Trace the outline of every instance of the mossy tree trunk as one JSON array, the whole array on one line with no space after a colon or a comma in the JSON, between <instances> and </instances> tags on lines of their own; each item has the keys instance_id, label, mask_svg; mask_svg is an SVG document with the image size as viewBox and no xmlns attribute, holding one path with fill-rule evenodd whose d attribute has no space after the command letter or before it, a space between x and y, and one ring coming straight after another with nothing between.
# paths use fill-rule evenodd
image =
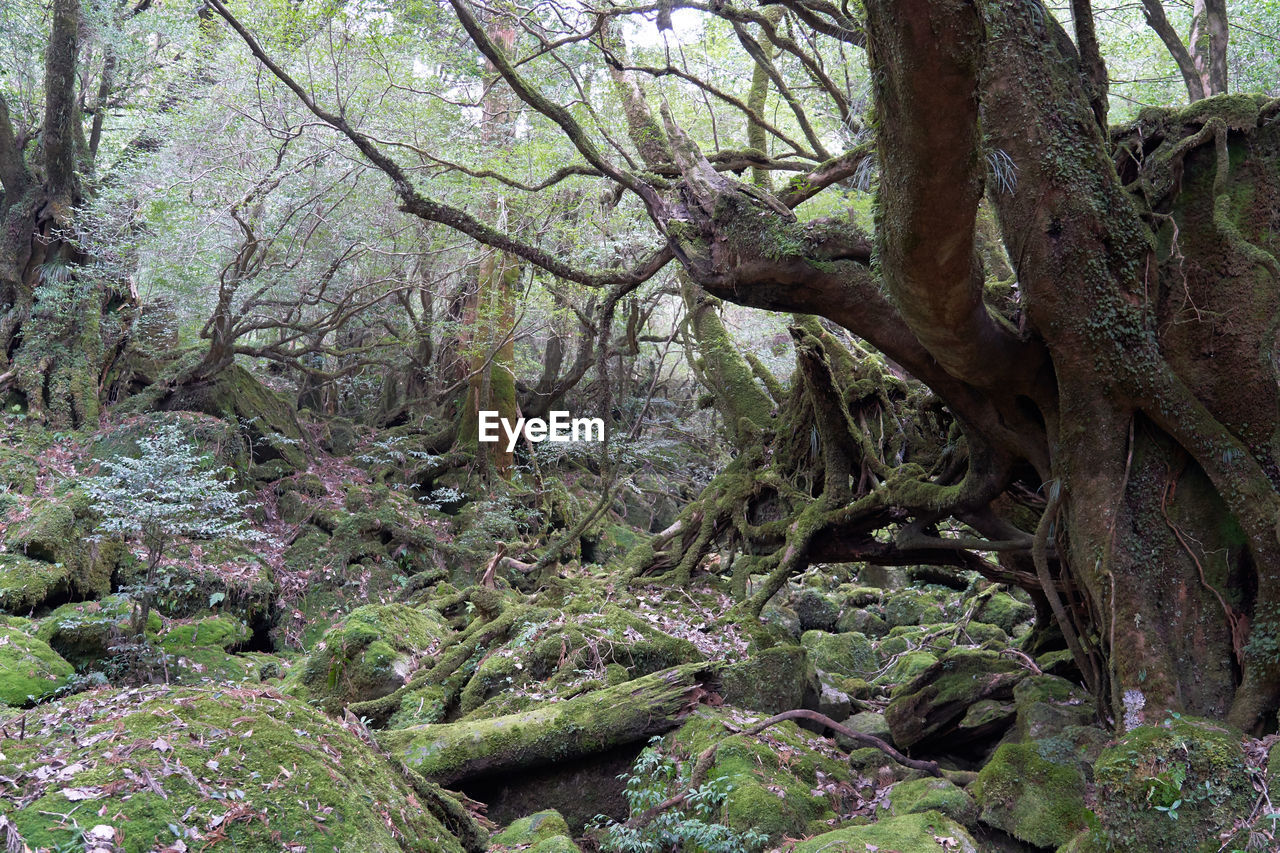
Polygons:
<instances>
[{"instance_id":1,"label":"mossy tree trunk","mask_svg":"<svg viewBox=\"0 0 1280 853\"><path fill-rule=\"evenodd\" d=\"M465 312L466 353L469 366L468 387L458 439L466 447L475 449L477 456L499 476L510 478L514 460L504 430L499 429L499 440L492 443L479 443L478 423L480 411L494 412L513 429L519 416L515 382L514 336L516 287L521 276L521 263L515 256L493 249L487 249L479 265L474 291L469 294ZM500 81L488 86L482 102L482 139L487 150L502 151L514 130L518 111L512 92ZM516 31L512 23L495 12L487 23L490 38L509 56L515 47ZM487 205L487 219L506 225L506 207L502 197L494 197ZM490 62L486 68L491 75L497 73Z\"/></svg>"},{"instance_id":2,"label":"mossy tree trunk","mask_svg":"<svg viewBox=\"0 0 1280 853\"><path fill-rule=\"evenodd\" d=\"M128 321L120 321L129 296L75 268L84 259L74 240L73 210L85 200L80 174L90 169L90 153L77 103L77 69L80 50L81 10L77 0L58 0L53 5L45 62L45 105L38 141L22 138L15 131L6 101L0 95L0 221L0 302L6 307L0 321L0 384L19 392L31 415L57 426L78 426L98 420L100 378Z\"/></svg>"},{"instance_id":3,"label":"mossy tree trunk","mask_svg":"<svg viewBox=\"0 0 1280 853\"><path fill-rule=\"evenodd\" d=\"M1278 400L1275 352L1280 294L1274 212L1280 208L1280 104L1247 97L1214 98L1181 112L1149 113L1140 125L1103 134L1093 103L1090 70L1054 21L1028 8L918 0L868 3L881 168L877 230L879 266L871 270L872 239L837 221L799 223L770 198L718 174L675 124L667 125L686 194L668 208L677 255L694 280L721 298L775 310L815 312L846 326L928 387L956 419L966 449L959 480L898 464L873 492L834 501L815 516L804 501L786 540L804 548L779 550L775 560L794 569L816 560L955 562L1028 586L1059 625L1085 679L1119 721L1126 701L1143 703L1148 720L1170 709L1226 718L1249 731L1266 727L1280 701L1280 589ZM1017 283L990 289L979 246L979 205L985 197L994 208ZM935 525L949 516L980 537L940 537ZM897 530L891 542L875 544L867 531L887 525Z\"/></svg>"}]
</instances>

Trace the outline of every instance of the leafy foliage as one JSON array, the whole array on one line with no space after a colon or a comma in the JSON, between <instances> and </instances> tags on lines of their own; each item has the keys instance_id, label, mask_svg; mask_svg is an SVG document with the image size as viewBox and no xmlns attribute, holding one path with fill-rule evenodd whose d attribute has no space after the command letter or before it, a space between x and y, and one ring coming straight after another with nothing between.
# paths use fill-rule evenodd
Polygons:
<instances>
[{"instance_id":1,"label":"leafy foliage","mask_svg":"<svg viewBox=\"0 0 1280 853\"><path fill-rule=\"evenodd\" d=\"M688 774L675 759L661 752L657 746L662 738L654 738L638 757L631 774L618 777L627 781L624 794L633 815L642 814L668 800L673 792L688 789L680 806L660 811L653 820L640 826L627 826L598 815L594 826L602 831L602 849L614 853L663 853L677 850L689 853L749 853L763 849L769 840L767 836L755 830L739 832L717 821L718 813L733 787L720 776L690 789Z\"/></svg>"}]
</instances>

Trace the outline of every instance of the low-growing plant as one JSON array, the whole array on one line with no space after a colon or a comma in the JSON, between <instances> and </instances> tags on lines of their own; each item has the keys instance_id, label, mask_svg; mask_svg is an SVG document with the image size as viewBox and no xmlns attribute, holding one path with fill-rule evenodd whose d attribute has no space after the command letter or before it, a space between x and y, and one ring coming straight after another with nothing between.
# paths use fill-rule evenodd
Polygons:
<instances>
[{"instance_id":1,"label":"low-growing plant","mask_svg":"<svg viewBox=\"0 0 1280 853\"><path fill-rule=\"evenodd\" d=\"M674 758L663 753L658 746L662 738L655 737L639 755L631 773L618 776L627 782L623 793L633 816L645 815L680 792L685 792L680 802L660 811L646 822L628 825L599 814L590 826L600 839L601 850L613 853L750 853L764 849L769 837L756 830L738 831L719 822L720 812L733 786L724 778L718 777L691 787L689 775Z\"/></svg>"},{"instance_id":2,"label":"low-growing plant","mask_svg":"<svg viewBox=\"0 0 1280 853\"><path fill-rule=\"evenodd\" d=\"M177 539L221 540L230 538L248 540L262 537L245 523L239 496L209 456L201 456L176 426L167 425L142 442L140 458L121 456L101 462L102 474L84 479L86 488L93 501L93 510L102 517L96 528L97 535L142 543L146 550L146 569L143 581L132 590L137 598L132 627L134 636L144 637L147 620L160 588L159 567L168 548Z\"/></svg>"}]
</instances>

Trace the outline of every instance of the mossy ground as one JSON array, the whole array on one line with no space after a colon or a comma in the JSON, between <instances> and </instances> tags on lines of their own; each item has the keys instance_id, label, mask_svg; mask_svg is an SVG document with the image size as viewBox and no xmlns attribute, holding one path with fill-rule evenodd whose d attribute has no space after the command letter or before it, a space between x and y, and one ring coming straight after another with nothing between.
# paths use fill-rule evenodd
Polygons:
<instances>
[{"instance_id":1,"label":"mossy ground","mask_svg":"<svg viewBox=\"0 0 1280 853\"><path fill-rule=\"evenodd\" d=\"M405 778L348 730L312 708L267 690L156 687L119 691L99 691L46 707L28 726L26 739L0 739L0 746L17 781L0 793L21 836L33 847L53 847L80 839L80 830L103 822L116 828L128 853L138 853L180 840L191 847L222 842L243 850L280 849L294 844L312 851L460 853L461 847L434 818ZM41 768L62 768L52 775Z\"/></svg>"}]
</instances>

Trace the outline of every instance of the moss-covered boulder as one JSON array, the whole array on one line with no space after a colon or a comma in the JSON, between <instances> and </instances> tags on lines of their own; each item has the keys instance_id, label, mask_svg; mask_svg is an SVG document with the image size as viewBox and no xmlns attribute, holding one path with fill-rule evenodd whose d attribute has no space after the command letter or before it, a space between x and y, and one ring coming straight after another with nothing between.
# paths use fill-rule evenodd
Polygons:
<instances>
[{"instance_id":1,"label":"moss-covered boulder","mask_svg":"<svg viewBox=\"0 0 1280 853\"><path fill-rule=\"evenodd\" d=\"M885 594L883 601L884 620L892 627L938 623L960 617L962 613L960 596L953 590L935 587L924 588L908 587Z\"/></svg>"},{"instance_id":2,"label":"moss-covered boulder","mask_svg":"<svg viewBox=\"0 0 1280 853\"><path fill-rule=\"evenodd\" d=\"M955 821L935 810L885 818L872 824L841 829L815 836L795 846L793 853L865 853L869 851L893 851L897 853L978 853L978 846L966 829Z\"/></svg>"},{"instance_id":3,"label":"moss-covered boulder","mask_svg":"<svg viewBox=\"0 0 1280 853\"><path fill-rule=\"evenodd\" d=\"M625 609L590 599L572 602L562 610L550 608L523 608L518 614L503 645L484 656L460 693L459 710L469 718L494 717L535 706L552 691L561 696L573 695L592 688L704 660L702 655L689 640L670 635Z\"/></svg>"},{"instance_id":4,"label":"moss-covered boulder","mask_svg":"<svg viewBox=\"0 0 1280 853\"><path fill-rule=\"evenodd\" d=\"M869 637L882 637L889 633L890 627L882 617L867 607L859 606L854 606L843 611L836 623L836 632L857 632Z\"/></svg>"},{"instance_id":5,"label":"moss-covered boulder","mask_svg":"<svg viewBox=\"0 0 1280 853\"><path fill-rule=\"evenodd\" d=\"M10 612L24 612L47 601L101 597L110 591L112 574L124 554L123 545L111 540L94 540L92 534L96 522L89 497L81 490L73 488L58 496L37 499L16 513L3 533L3 547L7 554L27 559L18 561L11 556L0 564L0 603Z\"/></svg>"},{"instance_id":6,"label":"moss-covered boulder","mask_svg":"<svg viewBox=\"0 0 1280 853\"><path fill-rule=\"evenodd\" d=\"M988 726L965 725L972 743L961 743L955 735L972 707L985 700L995 703L1012 703L1014 687L1028 674L1014 662L992 651L958 648L952 650L914 678L894 690L884 716L899 747L929 751L935 747L949 752L960 746L982 752L982 743L1001 736L1012 721L1012 713L994 717Z\"/></svg>"},{"instance_id":7,"label":"moss-covered boulder","mask_svg":"<svg viewBox=\"0 0 1280 853\"><path fill-rule=\"evenodd\" d=\"M181 842L187 850L217 845L245 851L292 849L335 850L347 853L461 853L463 847L432 812L440 812L437 793L415 784L350 731L306 704L267 690L150 687L121 691L97 691L50 705L28 720L25 739L4 740L7 770L18 782L0 789L0 807L32 849L72 849L88 825L104 825L115 832L125 853L141 853ZM66 822L49 816L76 811L82 819Z\"/></svg>"},{"instance_id":8,"label":"moss-covered boulder","mask_svg":"<svg viewBox=\"0 0 1280 853\"><path fill-rule=\"evenodd\" d=\"M1082 688L1065 679L1049 675L1030 675L1017 684L1013 690L1016 719L1011 737L1023 741L1043 739L1058 734L1071 726L1088 726L1096 718L1096 707L1092 696Z\"/></svg>"},{"instance_id":9,"label":"moss-covered boulder","mask_svg":"<svg viewBox=\"0 0 1280 853\"><path fill-rule=\"evenodd\" d=\"M73 666L61 657L45 642L24 632L19 628L0 625L0 703L10 706L20 707L46 698L68 683L74 671Z\"/></svg>"},{"instance_id":10,"label":"moss-covered boulder","mask_svg":"<svg viewBox=\"0 0 1280 853\"><path fill-rule=\"evenodd\" d=\"M378 698L389 694L401 686L422 661L443 646L452 631L433 611L421 610L401 604L367 605L351 612L342 622L330 629L297 671L300 684L329 712L336 713L349 704Z\"/></svg>"},{"instance_id":11,"label":"moss-covered boulder","mask_svg":"<svg viewBox=\"0 0 1280 853\"><path fill-rule=\"evenodd\" d=\"M489 850L493 853L510 850L537 850L546 853L563 850L579 851L571 839L571 830L564 818L555 809L548 809L516 820L491 838Z\"/></svg>"},{"instance_id":12,"label":"moss-covered boulder","mask_svg":"<svg viewBox=\"0 0 1280 853\"><path fill-rule=\"evenodd\" d=\"M94 664L111 656L111 648L130 636L135 603L127 595L115 594L98 601L65 604L56 609L40 623L36 636L48 644L60 655L81 671L92 668ZM150 636L157 635L161 628L161 617L153 610L149 615L146 633Z\"/></svg>"},{"instance_id":13,"label":"moss-covered boulder","mask_svg":"<svg viewBox=\"0 0 1280 853\"><path fill-rule=\"evenodd\" d=\"M899 782L893 785L881 803L881 810L894 816L933 811L939 812L966 826L972 826L977 820L978 808L973 798L962 788L947 780L931 777Z\"/></svg>"},{"instance_id":14,"label":"moss-covered boulder","mask_svg":"<svg viewBox=\"0 0 1280 853\"><path fill-rule=\"evenodd\" d=\"M1018 627L1030 621L1034 615L1034 607L1005 592L995 592L984 599L973 616L975 620L997 626L1010 636L1014 635Z\"/></svg>"},{"instance_id":15,"label":"moss-covered boulder","mask_svg":"<svg viewBox=\"0 0 1280 853\"><path fill-rule=\"evenodd\" d=\"M291 400L284 395L266 387L247 370L239 365L232 365L211 378L191 381L189 377L175 377L178 381L169 386L164 396L151 402L154 408L172 412L197 412L244 425L246 442L253 463L278 462L285 464L284 472L304 469L307 465L304 436Z\"/></svg>"},{"instance_id":16,"label":"moss-covered boulder","mask_svg":"<svg viewBox=\"0 0 1280 853\"><path fill-rule=\"evenodd\" d=\"M837 601L831 596L811 587L805 587L796 591L791 597L790 606L797 616L802 631L818 630L827 632L834 631L842 609Z\"/></svg>"},{"instance_id":17,"label":"moss-covered boulder","mask_svg":"<svg viewBox=\"0 0 1280 853\"><path fill-rule=\"evenodd\" d=\"M227 650L247 642L250 636L249 628L241 621L225 616L213 616L202 619L186 621L168 625L160 639L162 647L172 651L190 647L216 647Z\"/></svg>"},{"instance_id":18,"label":"moss-covered boulder","mask_svg":"<svg viewBox=\"0 0 1280 853\"><path fill-rule=\"evenodd\" d=\"M1219 834L1249 818L1256 800L1240 734L1221 724L1189 717L1172 717L1160 725L1142 725L1124 734L1116 744L1104 750L1093 767L1097 793L1096 813L1101 825L1101 834L1110 850L1155 852L1218 850L1223 841Z\"/></svg>"},{"instance_id":19,"label":"moss-covered boulder","mask_svg":"<svg viewBox=\"0 0 1280 853\"><path fill-rule=\"evenodd\" d=\"M32 559L21 554L6 551L0 553L0 611L18 614L29 612L50 600L65 599L72 595L71 568L65 563Z\"/></svg>"},{"instance_id":20,"label":"moss-covered boulder","mask_svg":"<svg viewBox=\"0 0 1280 853\"><path fill-rule=\"evenodd\" d=\"M1085 804L1086 778L1074 756L1057 752L1052 744L1032 743L1007 743L1000 746L980 772L972 792L980 808L981 819L1021 840L1040 847L1056 847L1066 843L1088 825L1090 814Z\"/></svg>"},{"instance_id":21,"label":"moss-covered boulder","mask_svg":"<svg viewBox=\"0 0 1280 853\"><path fill-rule=\"evenodd\" d=\"M690 766L713 744L719 744L705 778L719 781L728 791L721 810L721 823L740 832L752 830L766 834L775 844L785 835L797 836L805 833L817 822L835 820L837 810L851 805L853 794L851 770L834 743L787 722L772 727L755 736L734 735L726 723L738 728L745 724L733 710L702 708L662 741L661 751Z\"/></svg>"},{"instance_id":22,"label":"moss-covered boulder","mask_svg":"<svg viewBox=\"0 0 1280 853\"><path fill-rule=\"evenodd\" d=\"M806 650L799 645L780 645L756 653L746 660L724 668L721 674L722 694L726 704L771 715L803 707L814 702L821 689L814 669L808 660Z\"/></svg>"},{"instance_id":23,"label":"moss-covered boulder","mask_svg":"<svg viewBox=\"0 0 1280 853\"><path fill-rule=\"evenodd\" d=\"M801 638L801 643L808 651L810 659L817 670L836 675L868 679L873 676L879 667L877 657L871 641L865 635L854 632L835 634L812 630L804 633Z\"/></svg>"}]
</instances>

